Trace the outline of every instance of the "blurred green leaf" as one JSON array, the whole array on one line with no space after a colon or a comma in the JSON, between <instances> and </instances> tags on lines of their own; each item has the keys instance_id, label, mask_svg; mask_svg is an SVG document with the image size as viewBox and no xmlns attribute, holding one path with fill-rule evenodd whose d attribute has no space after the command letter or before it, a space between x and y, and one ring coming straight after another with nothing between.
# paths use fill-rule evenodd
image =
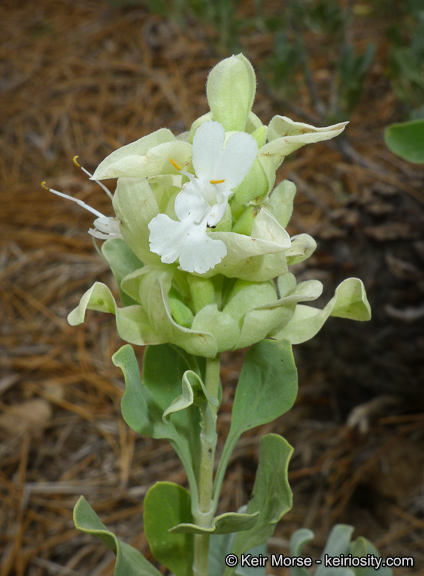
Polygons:
<instances>
[{"instance_id":1,"label":"blurred green leaf","mask_svg":"<svg viewBox=\"0 0 424 576\"><path fill-rule=\"evenodd\" d=\"M366 75L374 57L375 51L375 45L370 43L361 55L356 54L353 44L348 44L343 47L338 64L338 91L339 99L338 106L342 116L349 116L360 101L362 94Z\"/></svg>"},{"instance_id":2,"label":"blurred green leaf","mask_svg":"<svg viewBox=\"0 0 424 576\"><path fill-rule=\"evenodd\" d=\"M295 77L300 65L300 55L294 43L289 39L285 30L281 30L276 33L274 41L274 51L272 55L268 57L263 66L264 73L271 87L283 98L289 98L294 96L299 88L299 84Z\"/></svg>"},{"instance_id":3,"label":"blurred green leaf","mask_svg":"<svg viewBox=\"0 0 424 576\"><path fill-rule=\"evenodd\" d=\"M342 8L338 0L320 0L322 1L310 3L307 2L303 4L303 8L305 25L311 30L317 33L320 33L328 37L336 39L341 37L345 22L345 9Z\"/></svg>"},{"instance_id":4,"label":"blurred green leaf","mask_svg":"<svg viewBox=\"0 0 424 576\"><path fill-rule=\"evenodd\" d=\"M424 119L402 123L394 124L387 127L384 134L385 143L391 151L401 158L413 163L424 164Z\"/></svg>"}]
</instances>

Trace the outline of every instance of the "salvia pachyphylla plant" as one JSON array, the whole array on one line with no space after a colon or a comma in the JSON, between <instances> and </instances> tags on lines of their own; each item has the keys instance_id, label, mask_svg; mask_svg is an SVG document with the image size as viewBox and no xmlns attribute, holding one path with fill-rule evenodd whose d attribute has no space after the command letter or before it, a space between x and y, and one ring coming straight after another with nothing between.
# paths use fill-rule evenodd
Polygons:
<instances>
[{"instance_id":1,"label":"salvia pachyphylla plant","mask_svg":"<svg viewBox=\"0 0 424 576\"><path fill-rule=\"evenodd\" d=\"M297 392L297 372L290 346L312 339L330 315L362 321L370 319L370 309L362 281L353 277L340 284L323 310L306 304L320 297L323 285L317 279L297 283L289 267L310 257L317 245L308 233L290 237L285 228L292 214L295 185L285 180L275 187L276 171L288 154L307 144L328 140L343 132L345 122L321 129L276 115L266 127L252 111L256 85L254 70L243 54L223 60L211 71L206 85L210 111L193 123L189 132L177 136L163 128L113 152L97 167L92 180L117 179L116 190L111 196L114 215L106 216L78 201L97 216L89 234L104 241L101 252L110 266L119 288L119 305L107 285L96 282L82 297L78 306L67 317L71 325L83 323L87 309L115 314L118 335L128 343L115 353L111 361L123 371L126 386L122 401L122 414L129 427L144 436L169 440L185 468L189 490L171 482L156 482L144 499L144 527L153 556L177 576L217 576L246 573L238 561L243 553L265 554L266 544L277 523L293 504L286 473L292 448L280 435L268 434L260 442L260 457L252 497L242 510L217 514L220 490L231 454L242 433L250 429L270 422L292 408ZM83 496L75 506L74 519L78 529L97 536L116 553L116 576L159 576L160 572L136 549L121 541L105 527ZM217 442L216 423L221 399L220 352L248 347L234 400L231 425L219 462L214 459ZM364 538L350 543L351 528L339 525L328 542L332 555L352 553L359 557L376 550ZM293 576L304 576L301 551L313 534L302 530L293 536L291 554L300 561L293 569ZM141 374L132 345L147 346ZM364 574L347 568L337 574ZM316 573L325 574L323 565ZM264 573L264 564L257 573Z\"/></svg>"}]
</instances>

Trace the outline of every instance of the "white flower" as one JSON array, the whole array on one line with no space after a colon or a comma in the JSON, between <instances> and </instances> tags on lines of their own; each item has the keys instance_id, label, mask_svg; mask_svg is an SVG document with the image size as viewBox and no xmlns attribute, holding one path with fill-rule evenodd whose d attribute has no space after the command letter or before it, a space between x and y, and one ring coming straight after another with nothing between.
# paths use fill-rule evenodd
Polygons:
<instances>
[{"instance_id":1,"label":"white flower","mask_svg":"<svg viewBox=\"0 0 424 576\"><path fill-rule=\"evenodd\" d=\"M96 219L93 223L95 229L89 228L88 233L94 237L100 239L105 240L113 238L123 238L123 237L120 231L120 223L117 217L107 217L81 200L47 187L45 182L42 182L42 187L54 194L76 203L77 204L98 217ZM91 178L93 177L88 171L77 162L78 155L73 158L73 163ZM101 182L94 180L105 192L112 199L113 197L109 190Z\"/></svg>"},{"instance_id":2,"label":"white flower","mask_svg":"<svg viewBox=\"0 0 424 576\"><path fill-rule=\"evenodd\" d=\"M94 221L94 229L89 228L88 233L94 237L100 239L105 240L113 238L123 238L123 237L120 231L120 223L117 217L107 217L103 215Z\"/></svg>"},{"instance_id":3,"label":"white flower","mask_svg":"<svg viewBox=\"0 0 424 576\"><path fill-rule=\"evenodd\" d=\"M171 161L189 180L175 199L175 212L179 220L173 220L164 214L160 214L149 222L150 238L150 250L160 255L163 263L172 263L179 259L180 267L187 272L205 273L222 261L228 252L225 244L207 233L207 228L216 226L225 214L229 197L236 186L241 183L250 170L257 154L257 144L253 137L243 132L232 134L224 148L225 130L220 123L211 121L203 124L196 131L193 142L192 159L195 175L190 174Z\"/></svg>"}]
</instances>

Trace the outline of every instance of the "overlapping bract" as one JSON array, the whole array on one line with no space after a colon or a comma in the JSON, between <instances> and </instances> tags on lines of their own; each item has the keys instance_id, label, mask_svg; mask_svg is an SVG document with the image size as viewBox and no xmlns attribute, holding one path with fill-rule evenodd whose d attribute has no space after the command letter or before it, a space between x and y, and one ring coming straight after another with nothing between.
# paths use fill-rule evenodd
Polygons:
<instances>
[{"instance_id":1,"label":"overlapping bract","mask_svg":"<svg viewBox=\"0 0 424 576\"><path fill-rule=\"evenodd\" d=\"M276 170L287 155L305 144L331 139L343 131L345 123L325 128L317 128L279 116L274 117L266 128L251 111L255 90L255 76L250 63L241 54L220 62L209 74L207 89L210 112L194 122L190 132L176 137L168 130L162 129L110 154L95 171L92 179L118 178L113 207L120 226L106 235L109 239L103 246L103 251L117 279L124 307L118 307L108 287L97 283L83 297L79 305L68 317L71 325L83 322L87 308L115 313L119 335L134 345L173 343L196 355L212 357L218 352L248 346L268 337L299 343L313 337L330 315L361 320L369 319L370 311L362 281L350 278L340 285L333 298L322 311L298 303L316 300L322 292L322 284L316 280L297 284L288 267L309 257L316 247L315 241L305 233L291 239L285 229L292 213L295 186L286 180L275 187Z\"/></svg>"}]
</instances>

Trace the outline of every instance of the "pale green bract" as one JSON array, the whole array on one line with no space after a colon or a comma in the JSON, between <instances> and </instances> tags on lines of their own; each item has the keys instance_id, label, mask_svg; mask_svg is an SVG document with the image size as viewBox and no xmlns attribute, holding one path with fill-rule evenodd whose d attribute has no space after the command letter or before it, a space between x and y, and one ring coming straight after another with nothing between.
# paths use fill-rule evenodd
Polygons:
<instances>
[{"instance_id":1,"label":"pale green bract","mask_svg":"<svg viewBox=\"0 0 424 576\"><path fill-rule=\"evenodd\" d=\"M191 354L212 358L219 352L249 346L265 338L284 339L296 344L312 338L330 315L365 321L370 318L370 309L362 282L351 278L342 283L323 311L301 303L317 300L323 288L318 281L297 284L288 267L310 257L317 245L307 233L291 238L285 229L292 214L295 185L285 180L275 187L276 171L287 155L306 144L332 139L343 131L346 123L318 128L275 115L267 128L251 110L255 94L255 75L250 63L242 54L223 60L209 74L206 91L211 111L194 122L189 132L176 137L168 129L161 129L113 152L98 166L92 178L98 180L118 178L113 200L114 216L96 223L96 236L106 240L103 251L117 280L123 307L119 305L106 285L97 283L83 296L79 305L68 317L72 325L83 323L87 308L114 314L121 339L136 345L169 343L178 345ZM129 263L122 272L122 260Z\"/></svg>"}]
</instances>

